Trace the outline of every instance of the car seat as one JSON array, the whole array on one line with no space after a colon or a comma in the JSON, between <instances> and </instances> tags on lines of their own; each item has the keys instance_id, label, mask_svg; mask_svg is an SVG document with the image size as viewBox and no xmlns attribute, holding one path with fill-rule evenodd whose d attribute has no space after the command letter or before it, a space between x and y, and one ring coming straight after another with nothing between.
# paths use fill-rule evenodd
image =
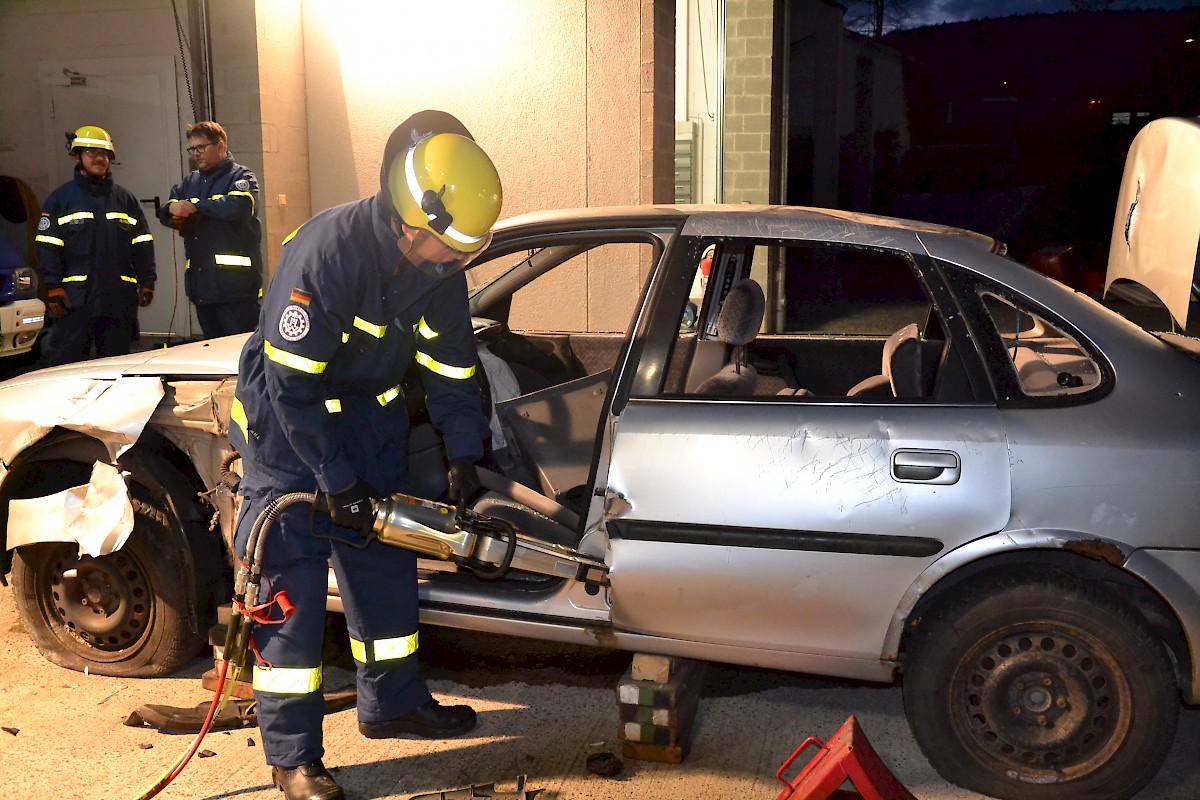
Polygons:
<instances>
[{"instance_id":1,"label":"car seat","mask_svg":"<svg viewBox=\"0 0 1200 800\"><path fill-rule=\"evenodd\" d=\"M889 336L883 347L881 374L864 379L849 390L848 397L920 397L924 395L923 385L919 328L916 323L910 323Z\"/></svg>"},{"instance_id":2,"label":"car seat","mask_svg":"<svg viewBox=\"0 0 1200 800\"><path fill-rule=\"evenodd\" d=\"M745 347L756 339L762 324L765 308L765 298L762 288L753 280L745 279L732 286L719 312L717 327L717 338L731 347L729 361L723 368L702 382L696 389L696 394L710 396L745 396L753 394L758 377L756 368L746 361Z\"/></svg>"}]
</instances>

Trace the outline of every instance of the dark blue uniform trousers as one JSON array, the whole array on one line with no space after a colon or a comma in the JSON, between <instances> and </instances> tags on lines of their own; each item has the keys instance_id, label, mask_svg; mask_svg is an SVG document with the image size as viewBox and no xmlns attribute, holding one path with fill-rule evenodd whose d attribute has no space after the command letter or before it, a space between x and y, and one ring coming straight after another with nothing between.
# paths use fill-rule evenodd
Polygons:
<instances>
[{"instance_id":1,"label":"dark blue uniform trousers","mask_svg":"<svg viewBox=\"0 0 1200 800\"><path fill-rule=\"evenodd\" d=\"M302 503L289 507L265 535L262 587L258 603L285 590L296 610L287 622L277 625L255 624L253 639L263 662L281 668L319 668L326 611L327 569L331 562L343 602L350 636L362 643L415 635L418 629L417 560L415 553L373 542L365 551L312 535L311 524L318 533L332 529L331 519ZM319 687L313 692L296 694L255 691L259 722L267 764L290 768L322 757L323 696ZM419 672L416 651L407 657L364 663L356 658L358 719L363 722L384 722L400 717L431 699L431 695ZM236 533L237 553L244 559L247 540L254 521L267 503L293 489L264 489L245 495ZM279 608L272 608L272 617L279 618ZM354 535L352 531L337 529L339 534Z\"/></svg>"}]
</instances>

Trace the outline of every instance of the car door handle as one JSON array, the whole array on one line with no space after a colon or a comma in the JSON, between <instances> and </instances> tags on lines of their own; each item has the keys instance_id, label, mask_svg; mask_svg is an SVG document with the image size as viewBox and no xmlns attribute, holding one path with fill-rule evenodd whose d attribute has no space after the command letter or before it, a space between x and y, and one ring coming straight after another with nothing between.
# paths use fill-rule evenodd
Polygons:
<instances>
[{"instance_id":1,"label":"car door handle","mask_svg":"<svg viewBox=\"0 0 1200 800\"><path fill-rule=\"evenodd\" d=\"M957 454L949 451L902 449L895 452L892 458L892 475L895 480L902 482L916 482L940 485L951 485L959 480L961 473L960 459Z\"/></svg>"}]
</instances>

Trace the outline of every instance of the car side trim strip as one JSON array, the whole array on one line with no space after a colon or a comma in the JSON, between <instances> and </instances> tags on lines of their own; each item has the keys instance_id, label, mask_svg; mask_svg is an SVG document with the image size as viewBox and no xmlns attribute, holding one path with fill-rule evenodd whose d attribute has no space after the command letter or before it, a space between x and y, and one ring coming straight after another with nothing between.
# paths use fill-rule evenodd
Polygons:
<instances>
[{"instance_id":1,"label":"car side trim strip","mask_svg":"<svg viewBox=\"0 0 1200 800\"><path fill-rule=\"evenodd\" d=\"M700 525L666 522L617 520L609 522L610 529L617 536L623 539L730 547L829 552L921 558L927 558L940 552L945 545L940 540L923 537L836 533L832 532Z\"/></svg>"}]
</instances>

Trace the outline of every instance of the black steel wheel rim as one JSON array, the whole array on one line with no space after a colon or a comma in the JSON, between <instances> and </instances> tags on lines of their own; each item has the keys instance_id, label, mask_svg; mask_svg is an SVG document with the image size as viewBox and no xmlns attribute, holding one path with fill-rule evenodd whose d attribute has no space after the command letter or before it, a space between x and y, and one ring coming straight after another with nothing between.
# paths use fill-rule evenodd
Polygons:
<instances>
[{"instance_id":1,"label":"black steel wheel rim","mask_svg":"<svg viewBox=\"0 0 1200 800\"><path fill-rule=\"evenodd\" d=\"M129 553L121 551L98 558L77 555L75 545L59 547L38 572L36 583L39 603L56 637L72 651L89 660L105 662L118 661L139 649L151 632L153 620L153 593L148 577L139 561Z\"/></svg>"},{"instance_id":2,"label":"black steel wheel rim","mask_svg":"<svg viewBox=\"0 0 1200 800\"><path fill-rule=\"evenodd\" d=\"M983 640L964 657L959 667L951 699L956 725L983 760L997 764L1012 777L1036 783L1051 783L1080 778L1103 765L1129 734L1130 694L1128 683L1111 652L1082 632L1038 625L1018 630L1001 631Z\"/></svg>"}]
</instances>

